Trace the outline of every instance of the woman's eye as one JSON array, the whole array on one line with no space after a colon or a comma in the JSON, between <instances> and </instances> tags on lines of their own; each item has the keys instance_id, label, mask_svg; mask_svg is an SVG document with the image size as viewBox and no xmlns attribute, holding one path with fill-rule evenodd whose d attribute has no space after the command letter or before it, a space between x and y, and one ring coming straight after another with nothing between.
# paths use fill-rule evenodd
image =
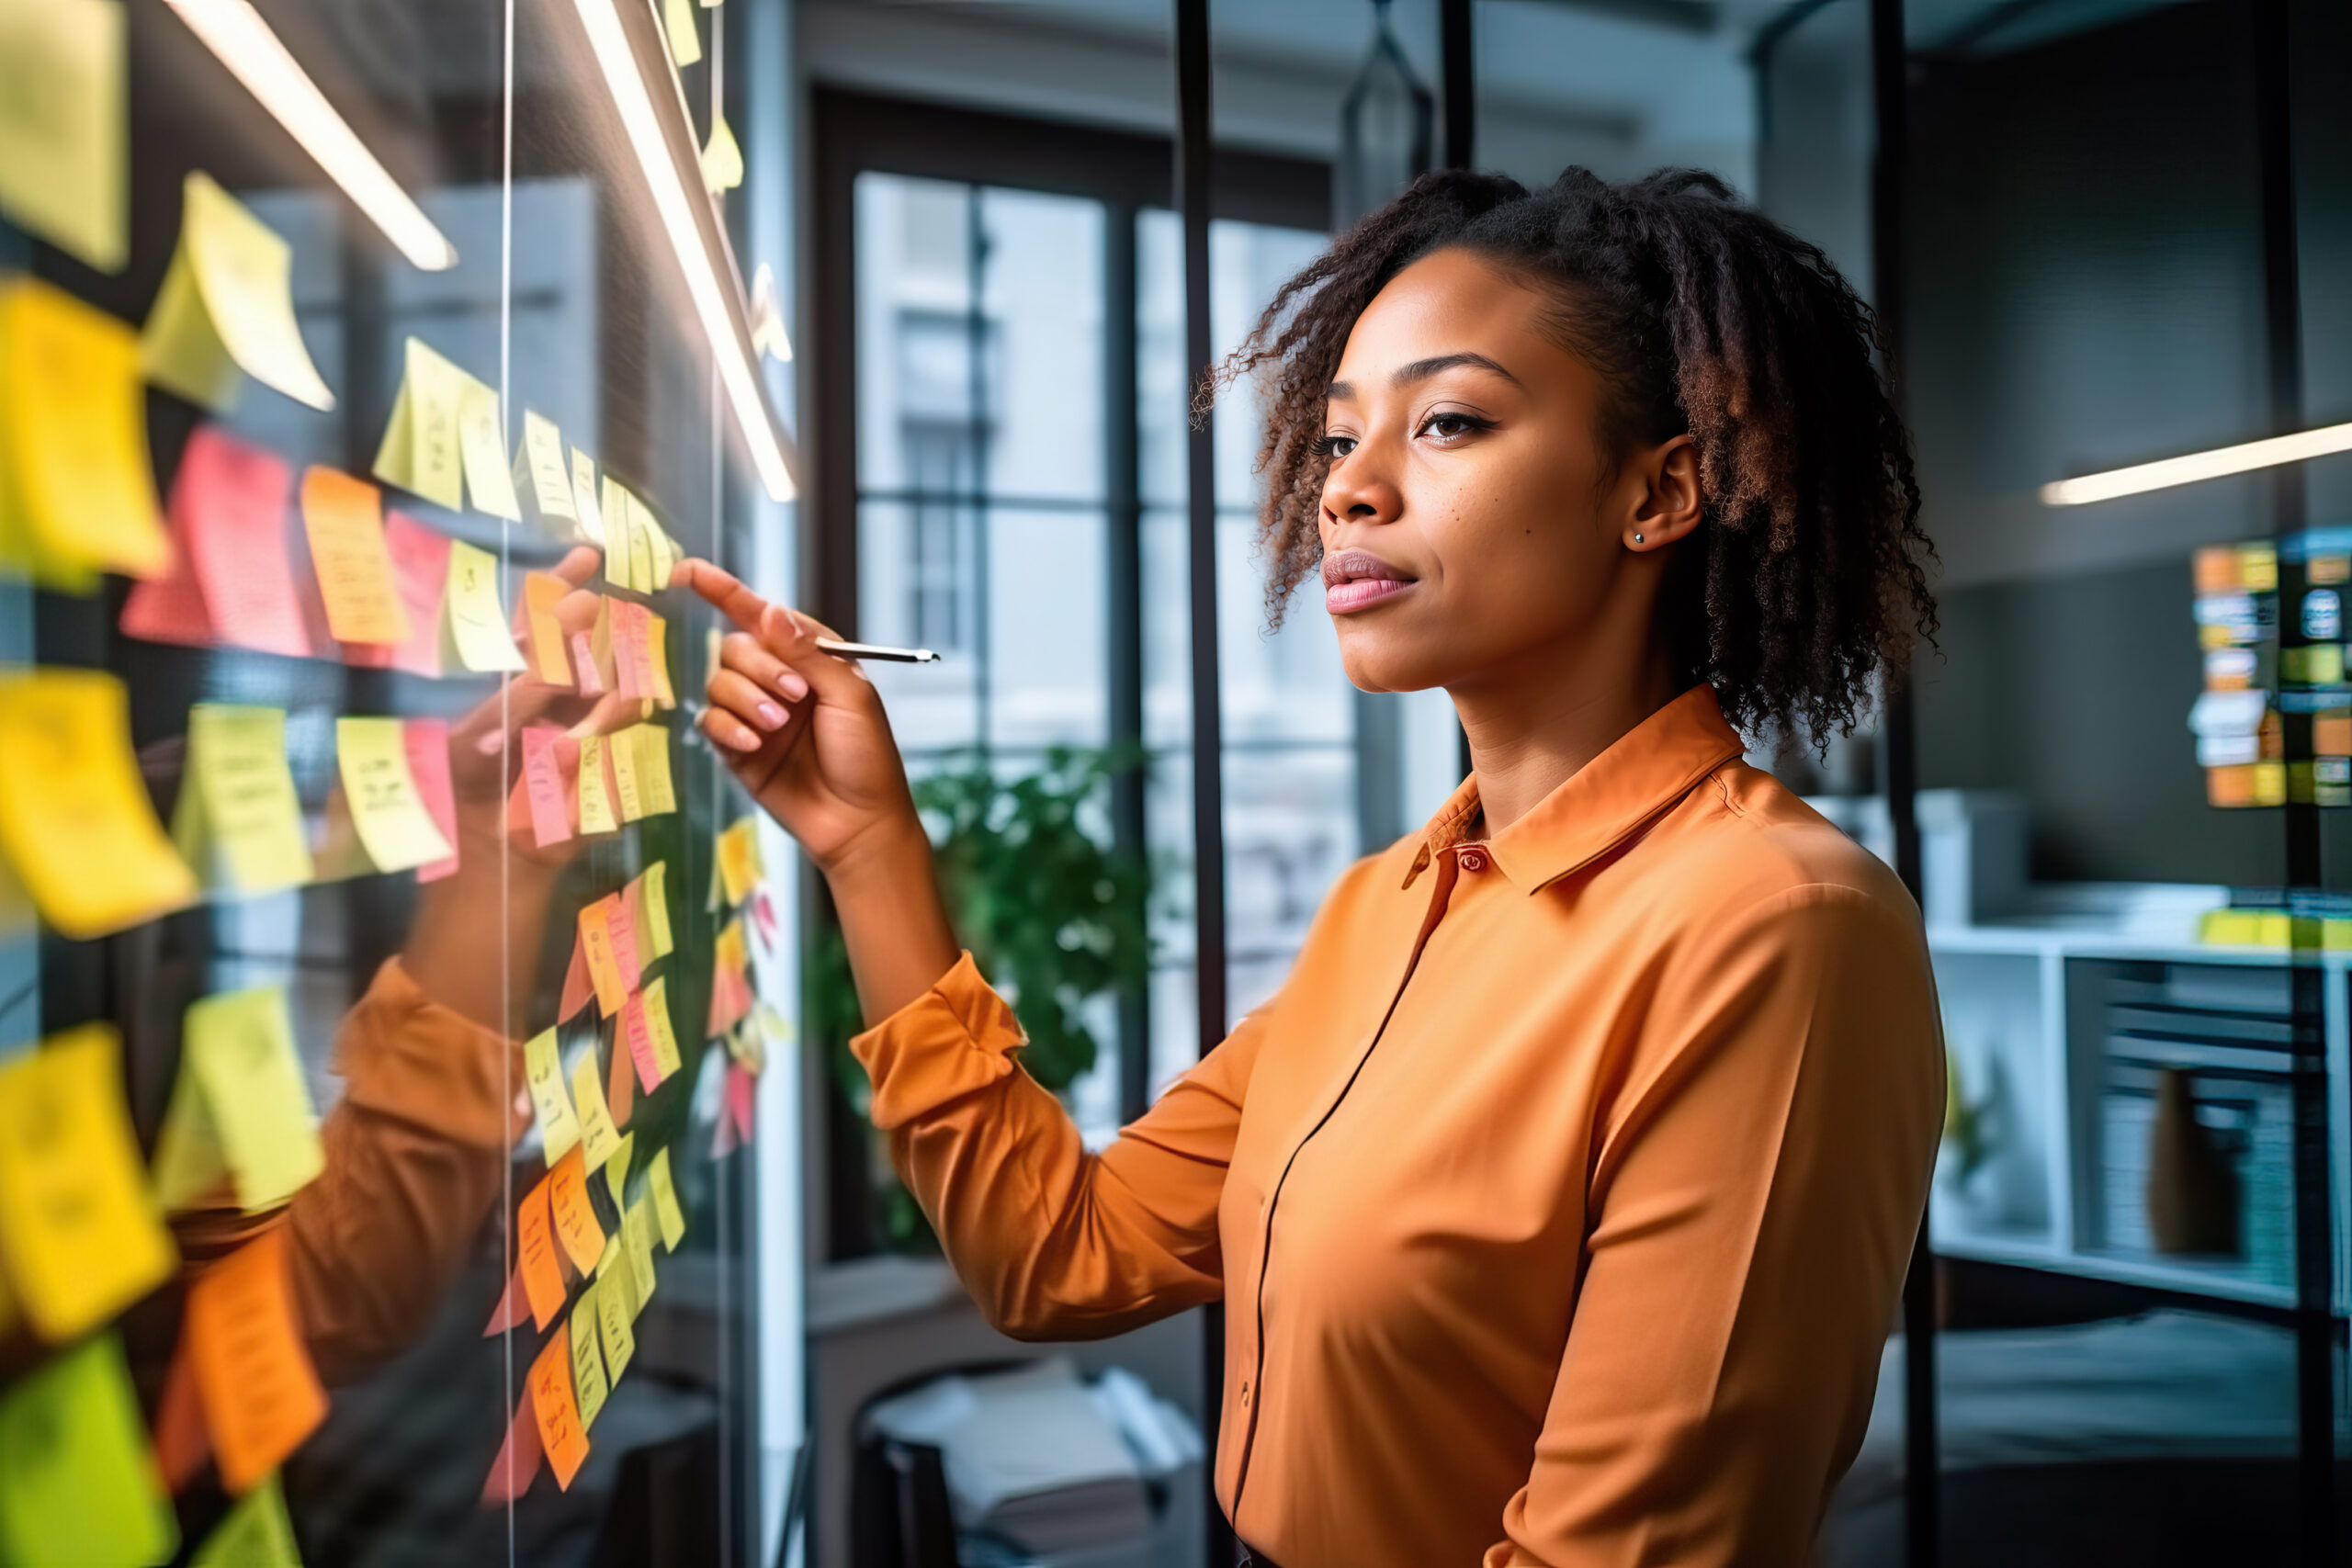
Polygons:
<instances>
[{"instance_id":1,"label":"woman's eye","mask_svg":"<svg viewBox=\"0 0 2352 1568\"><path fill-rule=\"evenodd\" d=\"M1319 440L1324 456L1334 458L1347 457L1354 448L1358 441L1353 436L1337 434L1328 434Z\"/></svg>"},{"instance_id":2,"label":"woman's eye","mask_svg":"<svg viewBox=\"0 0 2352 1568\"><path fill-rule=\"evenodd\" d=\"M1423 426L1424 433L1434 435L1442 441L1453 441L1487 427L1487 422L1474 416L1457 412L1440 412L1430 415Z\"/></svg>"}]
</instances>

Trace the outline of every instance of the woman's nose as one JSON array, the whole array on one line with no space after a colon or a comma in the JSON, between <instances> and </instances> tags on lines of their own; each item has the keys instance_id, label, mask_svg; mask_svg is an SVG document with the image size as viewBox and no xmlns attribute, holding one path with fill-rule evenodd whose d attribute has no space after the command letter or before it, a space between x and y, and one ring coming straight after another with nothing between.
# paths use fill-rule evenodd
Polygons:
<instances>
[{"instance_id":1,"label":"woman's nose","mask_svg":"<svg viewBox=\"0 0 2352 1568\"><path fill-rule=\"evenodd\" d=\"M1334 463L1326 481L1321 505L1328 520L1333 523L1350 522L1379 525L1395 521L1403 510L1401 494L1371 455L1361 448Z\"/></svg>"}]
</instances>

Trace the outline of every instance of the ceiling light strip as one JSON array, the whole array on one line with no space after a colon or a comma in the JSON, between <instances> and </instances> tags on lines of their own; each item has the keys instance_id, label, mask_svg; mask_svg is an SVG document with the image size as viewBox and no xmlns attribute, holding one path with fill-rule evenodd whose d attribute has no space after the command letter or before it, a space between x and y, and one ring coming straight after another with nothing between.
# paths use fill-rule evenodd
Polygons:
<instances>
[{"instance_id":1,"label":"ceiling light strip","mask_svg":"<svg viewBox=\"0 0 2352 1568\"><path fill-rule=\"evenodd\" d=\"M456 265L457 249L367 147L247 0L166 0L189 28L409 261L423 271L443 271Z\"/></svg>"},{"instance_id":2,"label":"ceiling light strip","mask_svg":"<svg viewBox=\"0 0 2352 1568\"><path fill-rule=\"evenodd\" d=\"M2040 492L2041 502L2052 506L2078 505L2268 468L2352 450L2352 423L2343 423L2044 484Z\"/></svg>"}]
</instances>

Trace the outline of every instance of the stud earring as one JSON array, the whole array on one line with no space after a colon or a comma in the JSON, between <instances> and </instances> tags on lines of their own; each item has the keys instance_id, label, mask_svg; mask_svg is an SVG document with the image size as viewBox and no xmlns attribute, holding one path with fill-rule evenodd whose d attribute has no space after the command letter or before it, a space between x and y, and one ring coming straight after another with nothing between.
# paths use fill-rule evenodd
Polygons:
<instances>
[{"instance_id":1,"label":"stud earring","mask_svg":"<svg viewBox=\"0 0 2352 1568\"><path fill-rule=\"evenodd\" d=\"M1639 545L1645 542L1644 535L1637 533L1633 536L1634 543Z\"/></svg>"}]
</instances>

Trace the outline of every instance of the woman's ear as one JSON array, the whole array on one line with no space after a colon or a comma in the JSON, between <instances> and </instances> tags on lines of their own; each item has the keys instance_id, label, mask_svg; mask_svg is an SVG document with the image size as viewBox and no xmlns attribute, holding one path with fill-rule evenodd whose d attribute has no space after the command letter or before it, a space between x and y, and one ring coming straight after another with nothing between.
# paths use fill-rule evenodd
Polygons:
<instances>
[{"instance_id":1,"label":"woman's ear","mask_svg":"<svg viewBox=\"0 0 2352 1568\"><path fill-rule=\"evenodd\" d=\"M1681 434L1629 459L1629 466L1643 482L1622 543L1639 553L1654 550L1686 536L1697 527L1704 513L1696 445L1690 435Z\"/></svg>"}]
</instances>

